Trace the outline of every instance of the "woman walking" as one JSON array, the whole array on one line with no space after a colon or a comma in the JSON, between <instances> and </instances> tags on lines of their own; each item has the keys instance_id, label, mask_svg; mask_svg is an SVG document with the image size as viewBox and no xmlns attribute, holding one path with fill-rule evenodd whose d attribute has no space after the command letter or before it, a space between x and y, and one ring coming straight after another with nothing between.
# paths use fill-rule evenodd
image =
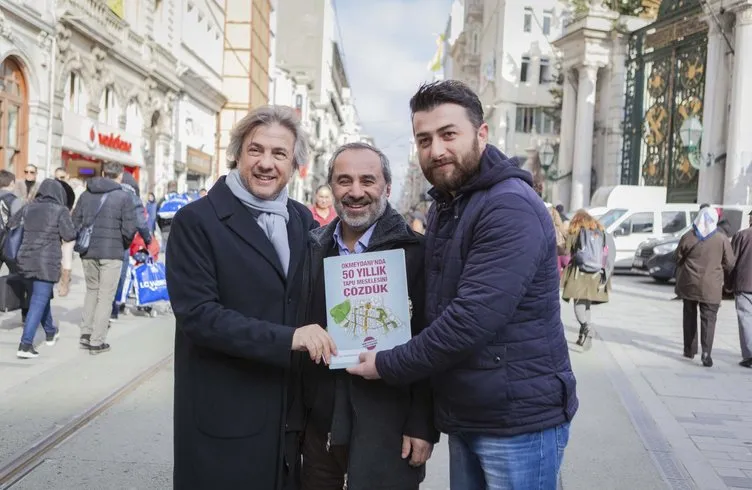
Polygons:
<instances>
[{"instance_id":1,"label":"woman walking","mask_svg":"<svg viewBox=\"0 0 752 490\"><path fill-rule=\"evenodd\" d=\"M580 327L577 343L586 350L590 349L594 332L591 323L591 305L609 302L610 280L615 261L615 247L612 239L601 224L584 210L579 210L569 224L565 248L572 258L564 270L562 298L568 302L573 299L575 315Z\"/></svg>"},{"instance_id":2,"label":"woman walking","mask_svg":"<svg viewBox=\"0 0 752 490\"><path fill-rule=\"evenodd\" d=\"M40 322L45 332L47 345L54 345L58 337L58 329L54 326L51 311L51 302L54 285L60 280L62 256L61 243L75 240L76 232L69 212L66 206L66 194L62 185L56 180L46 179L42 183L34 200L11 219L11 228L23 221L24 233L17 259L19 272L26 282L27 290L31 292L29 311L26 317L21 341L17 354L18 358L36 358L38 354L33 345L34 336Z\"/></svg>"},{"instance_id":3,"label":"woman walking","mask_svg":"<svg viewBox=\"0 0 752 490\"><path fill-rule=\"evenodd\" d=\"M724 279L724 272L732 272L735 262L735 257L728 237L718 229L718 213L714 208L706 207L701 209L694 222L692 229L681 238L676 251L676 262L677 266L675 292L683 301L684 356L692 360L697 353L697 311L699 306L701 327L700 340L702 351L701 359L704 366L711 367L713 363L711 355L717 314L721 302Z\"/></svg>"}]
</instances>

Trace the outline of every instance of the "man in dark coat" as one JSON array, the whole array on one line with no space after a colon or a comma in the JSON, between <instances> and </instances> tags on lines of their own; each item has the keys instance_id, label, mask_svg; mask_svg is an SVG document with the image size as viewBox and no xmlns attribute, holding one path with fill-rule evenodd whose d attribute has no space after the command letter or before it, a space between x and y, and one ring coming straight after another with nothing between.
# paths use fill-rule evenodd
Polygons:
<instances>
[{"instance_id":1,"label":"man in dark coat","mask_svg":"<svg viewBox=\"0 0 752 490\"><path fill-rule=\"evenodd\" d=\"M86 192L82 194L73 211L73 222L79 231L83 226L92 226L89 248L81 255L86 283L86 295L79 343L83 349L88 349L90 354L99 354L109 351L110 346L106 341L112 304L114 299L124 257L124 250L128 248L136 232L137 222L131 197L120 185L124 170L121 164L114 162L108 162L103 165L102 177L92 178L88 183Z\"/></svg>"},{"instance_id":2,"label":"man in dark coat","mask_svg":"<svg viewBox=\"0 0 752 490\"><path fill-rule=\"evenodd\" d=\"M407 384L431 376L438 429L449 434L452 490L486 488L555 488L571 421L578 406L566 339L560 317L559 280L554 226L542 200L535 194L530 173L516 167L497 149L487 143L488 127L483 121L483 108L476 94L459 81L449 80L422 86L410 102L419 161L426 178L435 186L431 193L435 200L429 213L426 240L426 320L429 326L407 343L388 351L360 355L363 362L349 371L370 378L383 378L388 384Z\"/></svg>"},{"instance_id":3,"label":"man in dark coat","mask_svg":"<svg viewBox=\"0 0 752 490\"><path fill-rule=\"evenodd\" d=\"M301 356L293 351L306 351L312 360L328 363L335 348L327 332L318 325L300 326L302 286L307 280L307 236L316 225L306 207L287 197L286 186L294 170L306 159L305 136L291 107L265 106L251 112L233 127L227 152L231 170L213 186L207 197L184 206L173 218L168 246L167 284L176 321L174 419L174 489L249 489L270 490L298 488L299 445L303 424L298 378Z\"/></svg>"},{"instance_id":4,"label":"man in dark coat","mask_svg":"<svg viewBox=\"0 0 752 490\"><path fill-rule=\"evenodd\" d=\"M749 212L749 222L751 227L740 231L735 234L732 241L732 248L736 257L736 261L733 274L733 283L740 340L742 360L738 364L746 368L752 368L752 212Z\"/></svg>"},{"instance_id":5,"label":"man in dark coat","mask_svg":"<svg viewBox=\"0 0 752 490\"><path fill-rule=\"evenodd\" d=\"M430 385L427 380L413 384L409 389L389 386L382 382L371 382L352 376L341 370L330 370L327 366L304 362L304 401L308 416L303 447L303 490L340 490L346 483L349 490L417 490L425 474L425 463L439 437L434 425ZM414 336L424 329L424 241L387 202L391 187L391 173L387 156L366 143L350 143L339 148L332 156L328 181L332 191L337 218L326 226L312 231L311 285L307 322L327 324L323 263L325 258L359 253L403 249L405 253L409 299L412 306L411 329Z\"/></svg>"}]
</instances>

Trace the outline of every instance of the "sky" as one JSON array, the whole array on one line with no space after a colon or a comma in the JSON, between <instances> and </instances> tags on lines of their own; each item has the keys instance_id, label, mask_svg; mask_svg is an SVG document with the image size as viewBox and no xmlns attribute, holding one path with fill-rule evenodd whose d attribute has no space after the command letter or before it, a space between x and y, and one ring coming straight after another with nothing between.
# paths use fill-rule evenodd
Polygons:
<instances>
[{"instance_id":1,"label":"sky","mask_svg":"<svg viewBox=\"0 0 752 490\"><path fill-rule=\"evenodd\" d=\"M412 133L408 103L410 98L422 82L432 80L433 76L427 67L435 53L437 36L444 30L449 17L451 0L334 0L338 17L345 65L352 92L364 132L374 138L376 146L385 152L391 163L393 178L391 201L396 204L401 196L402 180L405 175Z\"/></svg>"}]
</instances>

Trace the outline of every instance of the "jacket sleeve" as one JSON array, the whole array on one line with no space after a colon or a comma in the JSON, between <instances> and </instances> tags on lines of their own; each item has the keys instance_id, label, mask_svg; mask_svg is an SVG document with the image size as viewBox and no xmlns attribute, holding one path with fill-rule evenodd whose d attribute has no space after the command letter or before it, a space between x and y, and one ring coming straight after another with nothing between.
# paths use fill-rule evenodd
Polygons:
<instances>
[{"instance_id":1,"label":"jacket sleeve","mask_svg":"<svg viewBox=\"0 0 752 490\"><path fill-rule=\"evenodd\" d=\"M429 378L415 382L410 386L411 402L407 420L403 431L404 435L435 443L439 441L439 433L436 429L434 423L433 397ZM413 336L419 335L425 328L425 277L424 258L422 252L418 258L419 264L416 271L411 271L413 279L410 285L410 294L412 305L411 329Z\"/></svg>"},{"instance_id":2,"label":"jacket sleeve","mask_svg":"<svg viewBox=\"0 0 752 490\"><path fill-rule=\"evenodd\" d=\"M136 226L138 232L144 240L145 244L148 245L151 241L151 233L149 229L148 222L144 211L144 207L139 197L135 193L130 195L134 205L134 211L136 219Z\"/></svg>"},{"instance_id":3,"label":"jacket sleeve","mask_svg":"<svg viewBox=\"0 0 752 490\"><path fill-rule=\"evenodd\" d=\"M377 354L376 367L381 377L389 384L407 384L448 369L465 359L494 338L499 330L504 329L512 318L536 271L542 255L550 251L542 222L523 198L508 194L503 201L487 207L471 231L474 235L459 280L456 294L438 318L425 330L405 344Z\"/></svg>"},{"instance_id":4,"label":"jacket sleeve","mask_svg":"<svg viewBox=\"0 0 752 490\"><path fill-rule=\"evenodd\" d=\"M62 209L59 215L58 226L59 231L61 240L65 242L69 242L75 240L77 234L69 211L66 206L64 209Z\"/></svg>"},{"instance_id":5,"label":"jacket sleeve","mask_svg":"<svg viewBox=\"0 0 752 490\"><path fill-rule=\"evenodd\" d=\"M16 198L11 202L10 211L10 215L12 216L16 214L23 208L24 204L24 202L20 199Z\"/></svg>"},{"instance_id":6,"label":"jacket sleeve","mask_svg":"<svg viewBox=\"0 0 752 490\"><path fill-rule=\"evenodd\" d=\"M736 261L736 256L732 248L730 241L727 238L723 240L723 248L722 267L727 273L733 271Z\"/></svg>"},{"instance_id":7,"label":"jacket sleeve","mask_svg":"<svg viewBox=\"0 0 752 490\"><path fill-rule=\"evenodd\" d=\"M125 197L125 202L121 204L121 234L125 242L130 243L133 239L137 230L138 225L136 213L132 204L131 198L128 192L123 190L113 192L121 192Z\"/></svg>"},{"instance_id":8,"label":"jacket sleeve","mask_svg":"<svg viewBox=\"0 0 752 490\"><path fill-rule=\"evenodd\" d=\"M78 200L74 208L72 215L72 219L75 229L77 230L81 228L83 220L83 201L82 196Z\"/></svg>"},{"instance_id":9,"label":"jacket sleeve","mask_svg":"<svg viewBox=\"0 0 752 490\"><path fill-rule=\"evenodd\" d=\"M224 307L220 302L214 256L222 251L213 249L200 220L192 214L187 207L177 213L172 223L167 249L170 265L166 268L168 289L173 311L177 320L177 330L196 344L231 356L252 360L286 368L290 366L292 341L294 329L281 325L248 317L236 311Z\"/></svg>"}]
</instances>

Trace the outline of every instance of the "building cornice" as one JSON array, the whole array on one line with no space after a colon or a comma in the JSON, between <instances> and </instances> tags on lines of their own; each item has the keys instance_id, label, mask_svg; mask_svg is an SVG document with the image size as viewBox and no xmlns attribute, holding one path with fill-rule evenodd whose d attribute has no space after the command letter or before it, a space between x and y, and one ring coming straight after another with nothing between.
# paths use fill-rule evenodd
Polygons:
<instances>
[{"instance_id":1,"label":"building cornice","mask_svg":"<svg viewBox=\"0 0 752 490\"><path fill-rule=\"evenodd\" d=\"M183 92L187 94L189 97L215 112L219 112L224 106L228 100L222 92L208 83L201 77L190 69L185 72L181 78Z\"/></svg>"},{"instance_id":2,"label":"building cornice","mask_svg":"<svg viewBox=\"0 0 752 490\"><path fill-rule=\"evenodd\" d=\"M18 18L23 22L37 30L41 30L49 34L54 34L54 25L43 20L44 18L42 12L25 4L17 4L13 2L3 2L2 9ZM4 15L2 11L0 11L0 15Z\"/></svg>"}]
</instances>

